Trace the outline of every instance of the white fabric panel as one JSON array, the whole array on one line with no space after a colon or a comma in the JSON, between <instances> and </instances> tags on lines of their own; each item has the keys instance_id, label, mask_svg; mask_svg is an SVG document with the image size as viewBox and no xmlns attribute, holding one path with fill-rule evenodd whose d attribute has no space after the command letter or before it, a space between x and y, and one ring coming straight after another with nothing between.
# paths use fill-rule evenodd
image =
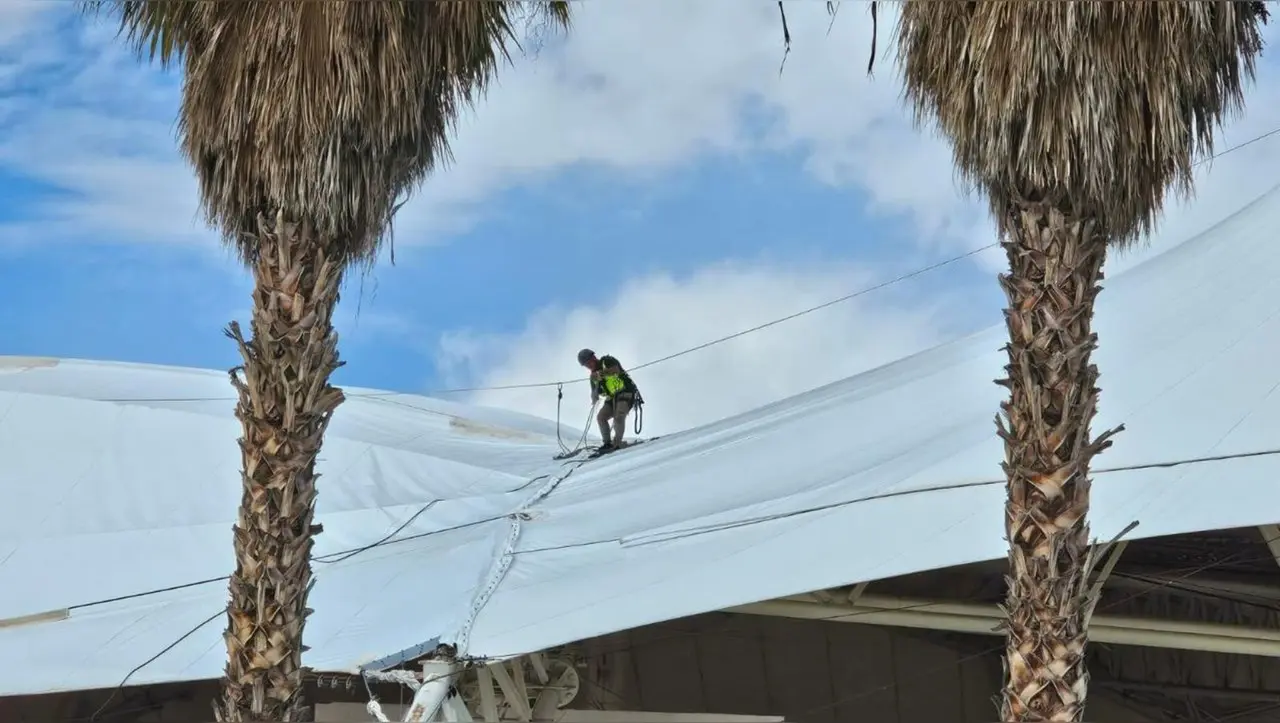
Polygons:
<instances>
[{"instance_id":1,"label":"white fabric panel","mask_svg":"<svg viewBox=\"0 0 1280 723\"><path fill-rule=\"evenodd\" d=\"M504 657L649 623L816 589L1004 556L1002 452L992 421L1004 394L992 381L1002 375L1004 328L998 327L732 419L667 437L584 465L554 462L555 424L517 414L404 395L370 396L357 389L336 414L323 451L317 556L330 556L376 542L411 520L393 541L334 564L317 564L306 662L319 670L351 670L371 661L410 655L436 639L462 643L464 654ZM172 643L225 604L225 576L233 568L230 529L239 499L239 463L230 389L223 373L112 363L0 357L0 618L71 608L69 620L0 628L0 695L116 686L129 671ZM1210 231L1106 283L1098 311L1102 404L1095 431L1124 422L1127 428L1097 461L1092 520L1095 536L1109 537L1136 519L1135 538L1270 523L1280 517L1280 457L1274 455L1122 471L1111 469L1280 448L1280 284L1280 258L1270 241L1280 218L1280 194L1274 192ZM222 672L221 615L132 676L131 683L213 678Z\"/></svg>"}]
</instances>

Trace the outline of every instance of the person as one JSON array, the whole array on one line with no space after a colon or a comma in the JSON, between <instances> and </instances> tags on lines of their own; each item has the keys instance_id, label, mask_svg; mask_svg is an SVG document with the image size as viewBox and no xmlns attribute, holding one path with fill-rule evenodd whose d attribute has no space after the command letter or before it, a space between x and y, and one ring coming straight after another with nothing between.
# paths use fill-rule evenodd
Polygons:
<instances>
[{"instance_id":1,"label":"person","mask_svg":"<svg viewBox=\"0 0 1280 723\"><path fill-rule=\"evenodd\" d=\"M642 402L637 386L615 357L607 354L598 358L592 349L582 349L578 355L578 363L590 371L591 398L593 406L604 396L604 401L597 416L597 420L603 442L600 452L607 452L624 446L623 438L626 426L626 417L637 404Z\"/></svg>"}]
</instances>

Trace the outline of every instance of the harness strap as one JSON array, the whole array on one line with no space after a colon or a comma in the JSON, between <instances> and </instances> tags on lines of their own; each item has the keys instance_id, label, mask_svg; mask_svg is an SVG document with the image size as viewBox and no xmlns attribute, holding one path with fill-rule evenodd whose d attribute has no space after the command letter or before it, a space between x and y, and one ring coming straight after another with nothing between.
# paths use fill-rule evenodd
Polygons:
<instances>
[{"instance_id":1,"label":"harness strap","mask_svg":"<svg viewBox=\"0 0 1280 723\"><path fill-rule=\"evenodd\" d=\"M634 394L635 399L633 403L635 414L633 426L634 434L638 436L641 432L643 425L643 409L644 401L637 388Z\"/></svg>"}]
</instances>

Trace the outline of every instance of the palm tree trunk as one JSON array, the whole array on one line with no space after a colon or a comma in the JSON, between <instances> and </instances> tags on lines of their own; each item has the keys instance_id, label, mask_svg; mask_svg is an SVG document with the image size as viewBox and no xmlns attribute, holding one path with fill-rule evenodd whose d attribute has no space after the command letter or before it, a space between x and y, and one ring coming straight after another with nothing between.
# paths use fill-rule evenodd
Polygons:
<instances>
[{"instance_id":1,"label":"palm tree trunk","mask_svg":"<svg viewBox=\"0 0 1280 723\"><path fill-rule=\"evenodd\" d=\"M313 234L308 224L288 222L281 211L272 220L259 215L254 276L252 339L246 341L234 321L227 332L237 343L244 361L242 382L232 371L232 382L240 395L236 413L244 431L241 439L243 496L233 539L237 566L229 585L228 627L225 638L229 656L220 699L214 708L221 721L299 721L309 719L303 703L302 637L308 610L305 603L312 584L310 554L319 526L312 524L316 494L315 463L329 419L343 399L341 391L327 384L331 373L340 366L332 317L338 301L342 269L337 255Z\"/></svg>"},{"instance_id":2,"label":"palm tree trunk","mask_svg":"<svg viewBox=\"0 0 1280 723\"><path fill-rule=\"evenodd\" d=\"M1091 328L1094 302L1099 290L1107 242L1091 219L1074 211L1068 202L1026 201L1011 209L1003 242L1011 270L999 278L1010 302L1005 314L1009 334L1007 378L997 382L1011 391L996 422L1005 445L1007 486L1006 531L1009 544L1005 674L1000 718L1007 723L1035 721L1074 722L1082 720L1088 680L1084 658L1087 636L1084 621L1088 546L1089 467L1092 457L1110 445L1111 431L1090 441L1090 426L1098 401L1097 370L1089 361L1097 339Z\"/></svg>"}]
</instances>

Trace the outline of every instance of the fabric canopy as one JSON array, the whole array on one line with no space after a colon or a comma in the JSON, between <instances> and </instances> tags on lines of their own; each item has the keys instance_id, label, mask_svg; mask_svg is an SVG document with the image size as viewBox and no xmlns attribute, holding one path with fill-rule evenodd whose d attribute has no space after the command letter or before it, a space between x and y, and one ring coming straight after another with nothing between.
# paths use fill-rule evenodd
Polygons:
<instances>
[{"instance_id":1,"label":"fabric canopy","mask_svg":"<svg viewBox=\"0 0 1280 723\"><path fill-rule=\"evenodd\" d=\"M593 461L554 462L556 425L542 419L423 398L353 389L334 419L323 453L316 573L305 663L321 672L390 665L445 640L473 656L504 657L646 624L823 588L1003 557L1001 446L992 421L1004 392L991 382L1002 375L1004 328L997 327L758 410ZM0 695L117 686L137 665L166 650L130 677L130 685L210 678L222 674L226 575L232 570L231 531L240 492L233 400L223 373L127 364L9 357L0 365L0 619L51 613L21 624L0 625ZM1107 281L1098 309L1102 406L1095 430L1126 424L1113 447L1096 460L1092 521L1094 535L1107 539L1135 520L1134 538L1272 523L1280 517L1280 457L1272 453L1280 426L1275 359L1280 357L1280 256L1272 248L1273 223L1280 223L1280 196L1274 191L1212 230Z\"/></svg>"}]
</instances>

